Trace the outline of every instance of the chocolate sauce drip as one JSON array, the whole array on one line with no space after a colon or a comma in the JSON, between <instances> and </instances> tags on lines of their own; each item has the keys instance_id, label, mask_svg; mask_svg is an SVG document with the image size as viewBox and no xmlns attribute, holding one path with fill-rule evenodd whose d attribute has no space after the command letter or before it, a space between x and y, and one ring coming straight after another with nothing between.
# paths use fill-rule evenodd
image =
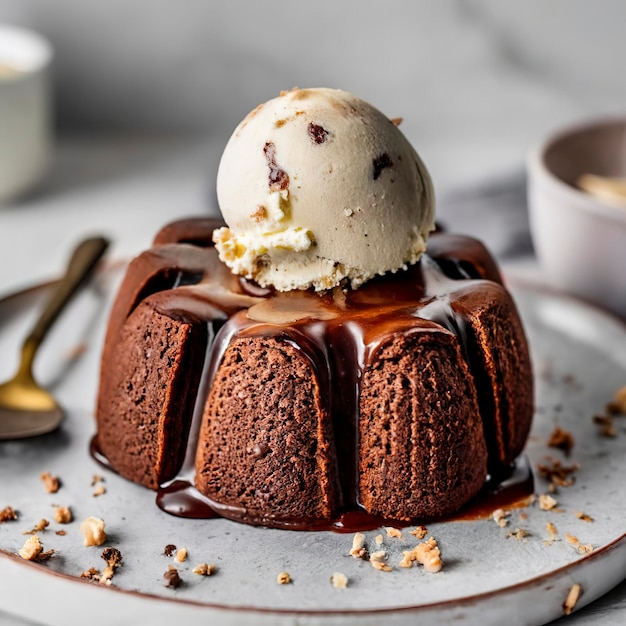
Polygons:
<instances>
[{"instance_id":1,"label":"chocolate sauce drip","mask_svg":"<svg viewBox=\"0 0 626 626\"><path fill-rule=\"evenodd\" d=\"M466 358L470 362L472 348L466 320L454 308L455 294L467 287L467 279L478 273L448 255L440 260L424 255L421 261L405 270L372 280L358 290L345 292L339 289L321 294L310 292L276 293L241 278L221 286L224 292L210 298L211 304L219 309L220 299L228 303L222 316L206 312L210 339L196 402L184 461L178 475L160 487L157 497L158 506L170 514L193 518L209 518L219 516L261 525L302 530L325 529L346 532L378 527L382 524L407 524L366 514L359 504L358 449L360 382L368 359L383 337L393 334L397 329L420 328L427 330L442 327L457 336ZM314 368L328 412L331 416L343 509L338 519L317 521L268 517L251 517L246 510L213 501L200 493L194 486L196 448L204 410L211 385L225 351L236 334L276 338L291 343L307 356ZM489 515L495 506L510 505L533 492L532 473L519 469L508 486L503 475L492 478L485 486L484 493L459 513L459 518ZM207 285L207 276L222 276L214 255L202 278L193 272L179 272L172 291L183 295L175 299L178 308L187 300L193 302ZM288 325L273 322L271 317L292 310L296 319ZM263 303L237 315L231 316L238 303L247 300ZM93 441L92 452L99 461L107 464ZM270 149L266 153L270 167L274 164L274 152ZM208 286L215 292L217 282L208 280Z\"/></svg>"}]
</instances>

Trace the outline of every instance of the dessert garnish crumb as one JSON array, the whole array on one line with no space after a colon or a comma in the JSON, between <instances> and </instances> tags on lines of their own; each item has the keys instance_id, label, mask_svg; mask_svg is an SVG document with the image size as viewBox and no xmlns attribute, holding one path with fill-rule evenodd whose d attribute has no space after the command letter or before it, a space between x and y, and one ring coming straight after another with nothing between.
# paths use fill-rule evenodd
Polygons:
<instances>
[{"instance_id":1,"label":"dessert garnish crumb","mask_svg":"<svg viewBox=\"0 0 626 626\"><path fill-rule=\"evenodd\" d=\"M407 551L403 551L403 559L399 562L400 567L407 568L412 567L413 563L417 562L423 565L425 571L432 573L436 573L442 569L443 563L440 557L440 549L434 537L431 537L427 540L418 544L411 550Z\"/></svg>"},{"instance_id":2,"label":"dessert garnish crumb","mask_svg":"<svg viewBox=\"0 0 626 626\"><path fill-rule=\"evenodd\" d=\"M40 476L45 488L48 493L55 493L59 490L60 486L60 481L58 477L54 476L48 472L43 472Z\"/></svg>"},{"instance_id":3,"label":"dessert garnish crumb","mask_svg":"<svg viewBox=\"0 0 626 626\"><path fill-rule=\"evenodd\" d=\"M540 494L538 500L540 509L546 511L555 509L558 503L556 499L552 495L548 494Z\"/></svg>"},{"instance_id":4,"label":"dessert garnish crumb","mask_svg":"<svg viewBox=\"0 0 626 626\"><path fill-rule=\"evenodd\" d=\"M22 547L18 551L19 556L25 560L43 562L51 558L54 554L54 550L44 551L43 546L38 536L39 535L33 535L26 540Z\"/></svg>"},{"instance_id":5,"label":"dessert garnish crumb","mask_svg":"<svg viewBox=\"0 0 626 626\"><path fill-rule=\"evenodd\" d=\"M375 542L378 546L382 545L384 540L382 534L378 534L375 538Z\"/></svg>"},{"instance_id":6,"label":"dessert garnish crumb","mask_svg":"<svg viewBox=\"0 0 626 626\"><path fill-rule=\"evenodd\" d=\"M547 442L547 446L559 449L561 449L568 457L574 447L575 443L573 435L568 431L557 425L552 432Z\"/></svg>"},{"instance_id":7,"label":"dessert garnish crumb","mask_svg":"<svg viewBox=\"0 0 626 626\"><path fill-rule=\"evenodd\" d=\"M88 517L81 523L80 528L84 538L84 545L88 547L91 546L100 546L106 541L107 537L105 531L105 525L102 519L94 517Z\"/></svg>"},{"instance_id":8,"label":"dessert garnish crumb","mask_svg":"<svg viewBox=\"0 0 626 626\"><path fill-rule=\"evenodd\" d=\"M576 536L566 533L565 537L567 542L568 543L574 546L579 554L587 554L593 551L593 546L590 544L582 544Z\"/></svg>"},{"instance_id":9,"label":"dessert garnish crumb","mask_svg":"<svg viewBox=\"0 0 626 626\"><path fill-rule=\"evenodd\" d=\"M163 554L166 556L171 556L176 552L177 548L174 544L167 544L164 549Z\"/></svg>"},{"instance_id":10,"label":"dessert garnish crumb","mask_svg":"<svg viewBox=\"0 0 626 626\"><path fill-rule=\"evenodd\" d=\"M11 521L16 521L18 518L18 514L11 506L7 506L0 510L0 523Z\"/></svg>"},{"instance_id":11,"label":"dessert garnish crumb","mask_svg":"<svg viewBox=\"0 0 626 626\"><path fill-rule=\"evenodd\" d=\"M331 585L335 588L339 589L343 589L347 587L348 583L348 579L346 575L340 572L336 572L331 575L330 579Z\"/></svg>"},{"instance_id":12,"label":"dessert garnish crumb","mask_svg":"<svg viewBox=\"0 0 626 626\"><path fill-rule=\"evenodd\" d=\"M211 576L215 572L216 568L215 564L209 564L203 563L195 566L192 571L194 574L206 576Z\"/></svg>"},{"instance_id":13,"label":"dessert garnish crumb","mask_svg":"<svg viewBox=\"0 0 626 626\"><path fill-rule=\"evenodd\" d=\"M99 583L107 585L111 585L111 580L115 573L116 569L122 565L122 557L121 553L117 548L111 547L106 547L100 556L107 562L107 566L99 576Z\"/></svg>"},{"instance_id":14,"label":"dessert garnish crumb","mask_svg":"<svg viewBox=\"0 0 626 626\"><path fill-rule=\"evenodd\" d=\"M56 533L55 534L59 536L64 536L68 533L64 530L58 530L54 532Z\"/></svg>"},{"instance_id":15,"label":"dessert garnish crumb","mask_svg":"<svg viewBox=\"0 0 626 626\"><path fill-rule=\"evenodd\" d=\"M94 474L92 477L91 485L92 487L99 483L105 482L105 478L102 476L98 474Z\"/></svg>"},{"instance_id":16,"label":"dessert garnish crumb","mask_svg":"<svg viewBox=\"0 0 626 626\"><path fill-rule=\"evenodd\" d=\"M102 483L98 483L95 487L95 488L92 494L93 497L98 497L105 494L106 493L106 489L104 485Z\"/></svg>"},{"instance_id":17,"label":"dessert garnish crumb","mask_svg":"<svg viewBox=\"0 0 626 626\"><path fill-rule=\"evenodd\" d=\"M617 409L622 415L626 415L626 385L616 391L614 398L613 403Z\"/></svg>"},{"instance_id":18,"label":"dessert garnish crumb","mask_svg":"<svg viewBox=\"0 0 626 626\"><path fill-rule=\"evenodd\" d=\"M188 553L187 548L183 547L178 550L177 551L174 558L176 562L182 563L182 562L186 561Z\"/></svg>"},{"instance_id":19,"label":"dessert garnish crumb","mask_svg":"<svg viewBox=\"0 0 626 626\"><path fill-rule=\"evenodd\" d=\"M609 438L613 438L617 437L618 433L615 425L613 417L609 415L596 414L593 418L594 423L598 425L599 429L598 430L599 434L603 437Z\"/></svg>"},{"instance_id":20,"label":"dessert garnish crumb","mask_svg":"<svg viewBox=\"0 0 626 626\"><path fill-rule=\"evenodd\" d=\"M387 563L387 552L384 550L379 550L371 554L369 559L372 566L376 569L380 571L390 572L392 569Z\"/></svg>"},{"instance_id":21,"label":"dessert garnish crumb","mask_svg":"<svg viewBox=\"0 0 626 626\"><path fill-rule=\"evenodd\" d=\"M563 605L563 612L566 616L572 613L579 599L582 594L582 588L579 583L575 583L570 589L568 593L567 597Z\"/></svg>"},{"instance_id":22,"label":"dessert garnish crumb","mask_svg":"<svg viewBox=\"0 0 626 626\"><path fill-rule=\"evenodd\" d=\"M493 510L492 517L495 522L499 527L503 528L507 526L509 522L508 518L510 515L510 513L501 508Z\"/></svg>"},{"instance_id":23,"label":"dessert garnish crumb","mask_svg":"<svg viewBox=\"0 0 626 626\"><path fill-rule=\"evenodd\" d=\"M546 524L546 528L549 535L550 541L554 541L558 540L558 532L556 526L551 522L547 522Z\"/></svg>"},{"instance_id":24,"label":"dessert garnish crumb","mask_svg":"<svg viewBox=\"0 0 626 626\"><path fill-rule=\"evenodd\" d=\"M31 530L25 531L21 534L25 535L34 534L43 531L49 526L50 522L43 517L39 522L37 522Z\"/></svg>"},{"instance_id":25,"label":"dessert garnish crumb","mask_svg":"<svg viewBox=\"0 0 626 626\"><path fill-rule=\"evenodd\" d=\"M279 573L277 577L277 583L282 585L291 583L292 582L289 573L284 571L284 572Z\"/></svg>"},{"instance_id":26,"label":"dessert garnish crumb","mask_svg":"<svg viewBox=\"0 0 626 626\"><path fill-rule=\"evenodd\" d=\"M593 518L581 511L575 511L575 516L583 521L588 522L592 522Z\"/></svg>"},{"instance_id":27,"label":"dessert garnish crumb","mask_svg":"<svg viewBox=\"0 0 626 626\"><path fill-rule=\"evenodd\" d=\"M559 487L567 487L573 485L575 481L575 477L572 475L581 467L577 463L570 465L564 465L560 460L548 457L549 464L538 464L537 469L539 474L550 482Z\"/></svg>"},{"instance_id":28,"label":"dessert garnish crumb","mask_svg":"<svg viewBox=\"0 0 626 626\"><path fill-rule=\"evenodd\" d=\"M54 520L56 523L65 524L71 523L73 520L73 515L71 510L69 507L57 505L53 505L54 507Z\"/></svg>"},{"instance_id":29,"label":"dessert garnish crumb","mask_svg":"<svg viewBox=\"0 0 626 626\"><path fill-rule=\"evenodd\" d=\"M89 570L86 570L81 573L80 578L91 580L99 581L100 577L100 572L94 567L90 567Z\"/></svg>"},{"instance_id":30,"label":"dessert garnish crumb","mask_svg":"<svg viewBox=\"0 0 626 626\"><path fill-rule=\"evenodd\" d=\"M516 529L506 534L507 538L513 538L518 541L524 541L530 536L530 532L524 529L516 528Z\"/></svg>"},{"instance_id":31,"label":"dessert garnish crumb","mask_svg":"<svg viewBox=\"0 0 626 626\"><path fill-rule=\"evenodd\" d=\"M365 547L365 536L362 532L357 532L353 537L352 547L349 554L355 558L360 558L365 559L367 556L367 551Z\"/></svg>"},{"instance_id":32,"label":"dessert garnish crumb","mask_svg":"<svg viewBox=\"0 0 626 626\"><path fill-rule=\"evenodd\" d=\"M428 531L426 527L422 525L418 526L413 530L409 533L413 535L418 539L422 539L427 535Z\"/></svg>"},{"instance_id":33,"label":"dessert garnish crumb","mask_svg":"<svg viewBox=\"0 0 626 626\"><path fill-rule=\"evenodd\" d=\"M385 530L388 537L402 539L402 535L400 530L396 528L392 527L385 527Z\"/></svg>"},{"instance_id":34,"label":"dessert garnish crumb","mask_svg":"<svg viewBox=\"0 0 626 626\"><path fill-rule=\"evenodd\" d=\"M182 582L183 582L179 575L178 571L174 566L170 565L167 570L163 575L167 582L165 587L170 587L176 589L181 586Z\"/></svg>"}]
</instances>

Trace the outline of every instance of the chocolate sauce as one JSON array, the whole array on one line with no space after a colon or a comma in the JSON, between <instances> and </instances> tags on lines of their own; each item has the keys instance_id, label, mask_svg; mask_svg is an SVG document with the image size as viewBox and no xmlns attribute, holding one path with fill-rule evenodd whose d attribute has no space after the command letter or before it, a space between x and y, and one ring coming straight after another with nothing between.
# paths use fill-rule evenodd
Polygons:
<instances>
[{"instance_id":1,"label":"chocolate sauce","mask_svg":"<svg viewBox=\"0 0 626 626\"><path fill-rule=\"evenodd\" d=\"M223 517L253 524L301 530L330 530L345 532L375 528L381 525L407 525L407 521L390 520L366 514L359 501L358 439L360 383L370 355L385 340L400 331L431 332L450 332L457 336L467 360L471 362L471 330L465 317L455 306L457 296L466 290L470 273L463 258L455 260L446 252L440 259L426 255L416 264L403 271L373 279L356 291L337 289L319 294L309 291L278 293L224 273L215 253L201 278L196 272L181 273L171 294L171 307L191 311L208 322L210 339L193 416L184 462L177 476L159 488L157 496L157 505L169 514L192 518ZM243 509L214 501L199 492L194 485L196 448L205 406L211 385L224 353L234 335L246 337L272 337L292 344L308 358L315 371L328 414L332 416L332 426L342 511L334 520L282 519L270 516L255 516ZM520 462L512 476L500 475L487 480L481 494L452 518L457 519L475 519L489 516L495 508L514 506L533 492L532 473ZM91 452L98 461L109 465L98 450L95 437ZM275 166L273 145L265 152L271 170ZM248 312L233 316L237 309ZM472 268L472 279L479 270ZM424 523L427 519L410 522Z\"/></svg>"}]
</instances>

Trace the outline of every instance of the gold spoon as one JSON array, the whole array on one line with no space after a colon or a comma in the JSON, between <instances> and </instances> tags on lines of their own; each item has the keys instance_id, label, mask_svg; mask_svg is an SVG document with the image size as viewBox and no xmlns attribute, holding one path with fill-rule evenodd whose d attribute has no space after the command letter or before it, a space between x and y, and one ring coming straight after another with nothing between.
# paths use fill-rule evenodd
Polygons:
<instances>
[{"instance_id":1,"label":"gold spoon","mask_svg":"<svg viewBox=\"0 0 626 626\"><path fill-rule=\"evenodd\" d=\"M615 206L626 207L626 178L607 177L591 174L584 174L579 177L577 181L578 187L583 190L601 200Z\"/></svg>"},{"instance_id":2,"label":"gold spoon","mask_svg":"<svg viewBox=\"0 0 626 626\"><path fill-rule=\"evenodd\" d=\"M109 244L108 240L101 237L87 239L80 243L73 252L64 277L57 283L35 325L22 344L20 364L13 378L0 385L0 439L22 438L47 433L57 428L63 418L63 411L51 394L36 383L33 376L33 362L38 349L54 322L69 301L91 274Z\"/></svg>"}]
</instances>

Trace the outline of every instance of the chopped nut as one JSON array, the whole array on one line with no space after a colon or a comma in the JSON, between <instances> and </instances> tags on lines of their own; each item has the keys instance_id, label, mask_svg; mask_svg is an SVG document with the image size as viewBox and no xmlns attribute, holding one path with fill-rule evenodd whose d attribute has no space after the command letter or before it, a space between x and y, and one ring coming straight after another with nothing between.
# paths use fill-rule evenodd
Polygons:
<instances>
[{"instance_id":1,"label":"chopped nut","mask_svg":"<svg viewBox=\"0 0 626 626\"><path fill-rule=\"evenodd\" d=\"M336 572L331 575L330 580L331 584L334 588L341 589L346 588L348 584L348 578L344 573Z\"/></svg>"},{"instance_id":2,"label":"chopped nut","mask_svg":"<svg viewBox=\"0 0 626 626\"><path fill-rule=\"evenodd\" d=\"M209 564L203 563L196 566L192 571L194 573L199 575L210 576L215 572L216 568L215 564Z\"/></svg>"},{"instance_id":3,"label":"chopped nut","mask_svg":"<svg viewBox=\"0 0 626 626\"><path fill-rule=\"evenodd\" d=\"M587 554L593 552L593 546L590 544L585 544L579 543L576 547L578 552L581 554Z\"/></svg>"},{"instance_id":4,"label":"chopped nut","mask_svg":"<svg viewBox=\"0 0 626 626\"><path fill-rule=\"evenodd\" d=\"M23 535L34 534L38 532L43 531L49 526L50 522L44 518L43 518L38 522L37 522L31 530L22 532Z\"/></svg>"},{"instance_id":5,"label":"chopped nut","mask_svg":"<svg viewBox=\"0 0 626 626\"><path fill-rule=\"evenodd\" d=\"M166 587L170 587L176 589L182 584L182 579L181 579L177 569L174 566L170 565L167 571L163 575L167 582Z\"/></svg>"},{"instance_id":6,"label":"chopped nut","mask_svg":"<svg viewBox=\"0 0 626 626\"><path fill-rule=\"evenodd\" d=\"M15 521L19 518L16 512L11 506L5 506L0 512L0 523L11 521Z\"/></svg>"},{"instance_id":7,"label":"chopped nut","mask_svg":"<svg viewBox=\"0 0 626 626\"><path fill-rule=\"evenodd\" d=\"M169 544L165 546L163 554L166 556L171 556L175 553L177 549L175 545L173 544Z\"/></svg>"},{"instance_id":8,"label":"chopped nut","mask_svg":"<svg viewBox=\"0 0 626 626\"><path fill-rule=\"evenodd\" d=\"M433 573L440 571L443 565L440 555L440 550L434 537L430 537L427 541L418 544L411 550L407 551L403 551L403 558L400 562L400 567L407 568L412 567L413 562L417 562L423 565L425 571Z\"/></svg>"},{"instance_id":9,"label":"chopped nut","mask_svg":"<svg viewBox=\"0 0 626 626\"><path fill-rule=\"evenodd\" d=\"M100 577L100 573L99 572L96 568L92 567L90 569L82 572L80 576L81 578L91 580L99 581Z\"/></svg>"},{"instance_id":10,"label":"chopped nut","mask_svg":"<svg viewBox=\"0 0 626 626\"><path fill-rule=\"evenodd\" d=\"M58 530L54 533L57 535L60 536L64 536L68 533L64 530Z\"/></svg>"},{"instance_id":11,"label":"chopped nut","mask_svg":"<svg viewBox=\"0 0 626 626\"><path fill-rule=\"evenodd\" d=\"M106 561L107 565L113 568L118 568L122 563L122 557L121 553L117 548L111 547L105 547L102 553L101 557Z\"/></svg>"},{"instance_id":12,"label":"chopped nut","mask_svg":"<svg viewBox=\"0 0 626 626\"><path fill-rule=\"evenodd\" d=\"M590 516L581 511L575 511L575 516L583 521L587 522L591 522L594 520Z\"/></svg>"},{"instance_id":13,"label":"chopped nut","mask_svg":"<svg viewBox=\"0 0 626 626\"><path fill-rule=\"evenodd\" d=\"M353 538L352 546L349 554L355 558L360 558L365 559L367 555L367 551L365 547L365 535L360 532L356 532Z\"/></svg>"},{"instance_id":14,"label":"chopped nut","mask_svg":"<svg viewBox=\"0 0 626 626\"><path fill-rule=\"evenodd\" d=\"M65 524L71 523L73 520L73 516L70 508L69 507L54 505L54 520L56 523Z\"/></svg>"},{"instance_id":15,"label":"chopped nut","mask_svg":"<svg viewBox=\"0 0 626 626\"><path fill-rule=\"evenodd\" d=\"M427 534L427 532L428 532L426 527L422 525L419 526L410 532L412 533L411 534L415 536L416 538L420 540L424 538Z\"/></svg>"},{"instance_id":16,"label":"chopped nut","mask_svg":"<svg viewBox=\"0 0 626 626\"><path fill-rule=\"evenodd\" d=\"M84 546L100 546L106 541L107 537L104 529L105 525L103 520L95 517L87 517L81 524L80 528L84 538Z\"/></svg>"},{"instance_id":17,"label":"chopped nut","mask_svg":"<svg viewBox=\"0 0 626 626\"><path fill-rule=\"evenodd\" d=\"M614 403L619 410L620 414L626 415L626 385L618 390L615 394L614 399Z\"/></svg>"},{"instance_id":18,"label":"chopped nut","mask_svg":"<svg viewBox=\"0 0 626 626\"><path fill-rule=\"evenodd\" d=\"M106 489L102 483L99 483L95 488L92 494L93 497L98 497L105 494L106 493Z\"/></svg>"},{"instance_id":19,"label":"chopped nut","mask_svg":"<svg viewBox=\"0 0 626 626\"><path fill-rule=\"evenodd\" d=\"M575 441L573 435L559 426L556 426L552 432L547 442L548 446L563 450L564 453L568 456L574 447Z\"/></svg>"},{"instance_id":20,"label":"chopped nut","mask_svg":"<svg viewBox=\"0 0 626 626\"><path fill-rule=\"evenodd\" d=\"M36 534L27 539L22 548L18 550L18 553L23 559L32 561L37 559L37 557L41 554L43 550L43 546L40 541L39 537Z\"/></svg>"},{"instance_id":21,"label":"chopped nut","mask_svg":"<svg viewBox=\"0 0 626 626\"><path fill-rule=\"evenodd\" d=\"M187 548L183 547L178 550L175 555L174 560L180 563L186 561L188 552L187 553Z\"/></svg>"},{"instance_id":22,"label":"chopped nut","mask_svg":"<svg viewBox=\"0 0 626 626\"><path fill-rule=\"evenodd\" d=\"M376 569L380 571L391 572L393 568L383 561L375 561L371 560L370 562L372 566Z\"/></svg>"},{"instance_id":23,"label":"chopped nut","mask_svg":"<svg viewBox=\"0 0 626 626\"><path fill-rule=\"evenodd\" d=\"M396 528L392 527L385 527L385 530L388 537L402 539L402 535L400 530Z\"/></svg>"},{"instance_id":24,"label":"chopped nut","mask_svg":"<svg viewBox=\"0 0 626 626\"><path fill-rule=\"evenodd\" d=\"M614 423L613 417L606 415L594 415L593 420L599 427L599 434L604 437L608 438L612 438L617 437L618 433Z\"/></svg>"},{"instance_id":25,"label":"chopped nut","mask_svg":"<svg viewBox=\"0 0 626 626\"><path fill-rule=\"evenodd\" d=\"M575 544L575 545L580 543L578 538L577 537L570 534L571 533L566 533L565 538L567 542L571 544Z\"/></svg>"},{"instance_id":26,"label":"chopped nut","mask_svg":"<svg viewBox=\"0 0 626 626\"><path fill-rule=\"evenodd\" d=\"M558 539L558 532L556 527L553 523L549 522L546 523L546 528L548 532L550 539L550 540L554 541Z\"/></svg>"},{"instance_id":27,"label":"chopped nut","mask_svg":"<svg viewBox=\"0 0 626 626\"><path fill-rule=\"evenodd\" d=\"M492 515L493 519L499 527L503 528L507 526L509 522L508 518L511 514L503 509L500 508L493 511Z\"/></svg>"},{"instance_id":28,"label":"chopped nut","mask_svg":"<svg viewBox=\"0 0 626 626\"><path fill-rule=\"evenodd\" d=\"M387 556L387 552L385 550L382 550L374 552L370 555L370 561L376 561L381 562L386 560Z\"/></svg>"},{"instance_id":29,"label":"chopped nut","mask_svg":"<svg viewBox=\"0 0 626 626\"><path fill-rule=\"evenodd\" d=\"M277 579L277 583L282 585L283 584L287 584L291 583L291 580L290 575L286 572L282 572L278 574Z\"/></svg>"},{"instance_id":30,"label":"chopped nut","mask_svg":"<svg viewBox=\"0 0 626 626\"><path fill-rule=\"evenodd\" d=\"M545 511L554 509L558 503L556 499L552 496L548 494L541 494L539 497L539 503L540 509Z\"/></svg>"},{"instance_id":31,"label":"chopped nut","mask_svg":"<svg viewBox=\"0 0 626 626\"><path fill-rule=\"evenodd\" d=\"M91 486L95 486L96 484L101 482L105 482L105 480L103 476L96 474L92 476Z\"/></svg>"},{"instance_id":32,"label":"chopped nut","mask_svg":"<svg viewBox=\"0 0 626 626\"><path fill-rule=\"evenodd\" d=\"M567 597L563 605L563 612L566 616L572 613L582 593L582 588L579 583L575 583L570 589Z\"/></svg>"},{"instance_id":33,"label":"chopped nut","mask_svg":"<svg viewBox=\"0 0 626 626\"><path fill-rule=\"evenodd\" d=\"M384 540L382 534L378 534L375 538L375 542L378 546L382 545Z\"/></svg>"},{"instance_id":34,"label":"chopped nut","mask_svg":"<svg viewBox=\"0 0 626 626\"><path fill-rule=\"evenodd\" d=\"M540 475L556 485L560 487L567 487L573 485L575 481L574 473L579 469L579 465L575 464L568 466L563 465L561 461L557 459L548 459L551 463L551 465L538 464L537 468Z\"/></svg>"},{"instance_id":35,"label":"chopped nut","mask_svg":"<svg viewBox=\"0 0 626 626\"><path fill-rule=\"evenodd\" d=\"M525 540L528 536L529 538L530 534L527 530L523 529L516 528L515 530L510 532L507 534L507 538L513 538L518 541L520 541Z\"/></svg>"},{"instance_id":36,"label":"chopped nut","mask_svg":"<svg viewBox=\"0 0 626 626\"><path fill-rule=\"evenodd\" d=\"M48 472L43 472L40 476L45 488L48 493L55 493L59 490L60 486L60 481L58 477L52 475Z\"/></svg>"}]
</instances>

